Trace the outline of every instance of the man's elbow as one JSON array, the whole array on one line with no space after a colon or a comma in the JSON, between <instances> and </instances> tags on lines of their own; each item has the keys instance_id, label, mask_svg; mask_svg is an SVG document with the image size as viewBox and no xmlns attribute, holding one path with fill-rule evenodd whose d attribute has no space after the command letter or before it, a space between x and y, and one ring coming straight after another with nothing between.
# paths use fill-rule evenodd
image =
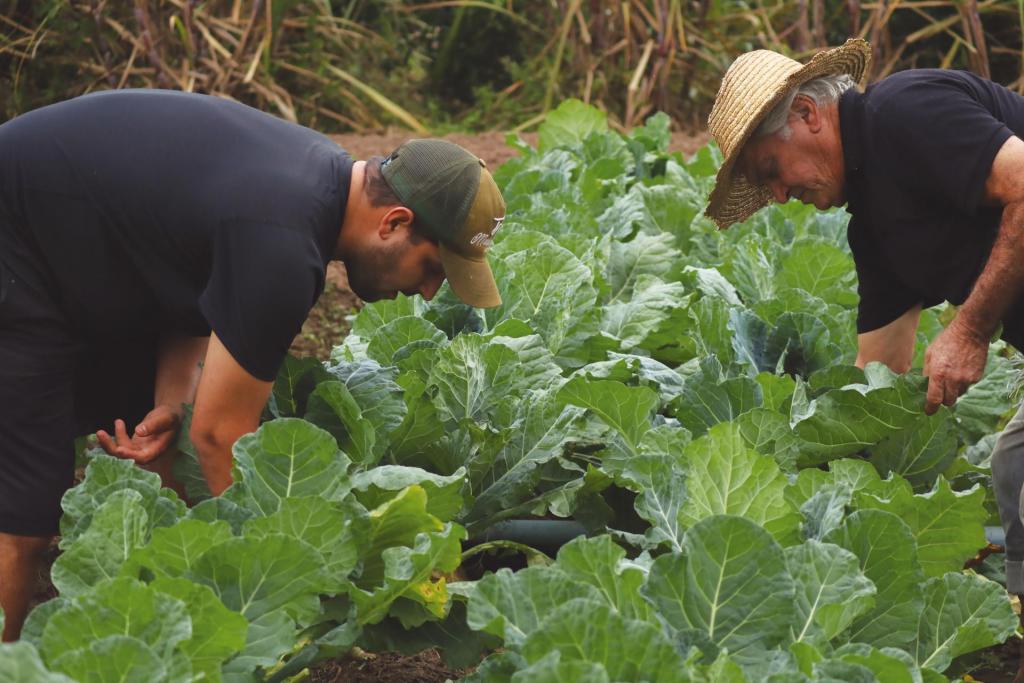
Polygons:
<instances>
[{"instance_id":1,"label":"man's elbow","mask_svg":"<svg viewBox=\"0 0 1024 683\"><path fill-rule=\"evenodd\" d=\"M236 440L246 432L219 424L193 420L189 434L190 438L200 457L208 453L230 452Z\"/></svg>"}]
</instances>

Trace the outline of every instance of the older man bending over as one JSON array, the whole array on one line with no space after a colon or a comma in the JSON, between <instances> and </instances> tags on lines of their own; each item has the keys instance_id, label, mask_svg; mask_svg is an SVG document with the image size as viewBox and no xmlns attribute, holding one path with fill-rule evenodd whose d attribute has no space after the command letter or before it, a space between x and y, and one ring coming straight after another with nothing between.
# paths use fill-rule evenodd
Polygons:
<instances>
[{"instance_id":1,"label":"older man bending over","mask_svg":"<svg viewBox=\"0 0 1024 683\"><path fill-rule=\"evenodd\" d=\"M947 301L961 306L950 324L927 348L924 371L929 378L925 412L934 413L940 404L951 406L983 373L990 339L1002 325L1001 337L1024 350L1024 175L1024 98L997 84L966 72L924 69L893 74L861 92L859 88L870 56L868 44L859 40L817 55L806 66L771 51L755 51L739 57L726 74L709 120L710 130L726 155L706 212L723 229L772 201L785 202L794 198L822 209L846 205L851 218L847 232L859 279L858 366L877 360L902 373L910 367L921 309ZM1007 589L1024 594L1024 529L1020 515L1021 486L1024 481L1024 406L999 437L992 459L996 495L1007 539Z\"/></svg>"}]
</instances>

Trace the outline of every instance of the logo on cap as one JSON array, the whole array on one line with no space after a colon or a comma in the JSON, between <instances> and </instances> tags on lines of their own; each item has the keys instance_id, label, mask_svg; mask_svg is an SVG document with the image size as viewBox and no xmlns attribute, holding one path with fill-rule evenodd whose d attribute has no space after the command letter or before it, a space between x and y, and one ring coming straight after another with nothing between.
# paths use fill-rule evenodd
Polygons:
<instances>
[{"instance_id":1,"label":"logo on cap","mask_svg":"<svg viewBox=\"0 0 1024 683\"><path fill-rule=\"evenodd\" d=\"M471 238L470 243L472 246L479 247L486 249L490 248L493 244L494 237L502 227L505 216L495 218L495 224L489 233L478 232Z\"/></svg>"}]
</instances>

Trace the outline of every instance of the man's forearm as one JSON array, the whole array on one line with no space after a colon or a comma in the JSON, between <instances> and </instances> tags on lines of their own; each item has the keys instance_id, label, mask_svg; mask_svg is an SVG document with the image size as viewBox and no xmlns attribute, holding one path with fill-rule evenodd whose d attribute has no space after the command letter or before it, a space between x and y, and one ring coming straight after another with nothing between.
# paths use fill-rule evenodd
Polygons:
<instances>
[{"instance_id":1,"label":"man's forearm","mask_svg":"<svg viewBox=\"0 0 1024 683\"><path fill-rule=\"evenodd\" d=\"M229 438L225 439L219 439L211 437L192 442L196 449L198 462L212 494L217 497L232 484L232 471L233 461L232 448L234 441Z\"/></svg>"},{"instance_id":2,"label":"man's forearm","mask_svg":"<svg viewBox=\"0 0 1024 683\"><path fill-rule=\"evenodd\" d=\"M1006 205L1003 211L1000 228L986 264L970 295L958 312L955 322L962 327L962 331L976 338L987 342L1012 304L1024 289L1024 201Z\"/></svg>"},{"instance_id":3,"label":"man's forearm","mask_svg":"<svg viewBox=\"0 0 1024 683\"><path fill-rule=\"evenodd\" d=\"M168 405L176 412L180 412L181 404L193 402L201 373L201 362L205 355L209 340L208 337L167 336L161 339L158 356L154 401L154 405Z\"/></svg>"}]
</instances>

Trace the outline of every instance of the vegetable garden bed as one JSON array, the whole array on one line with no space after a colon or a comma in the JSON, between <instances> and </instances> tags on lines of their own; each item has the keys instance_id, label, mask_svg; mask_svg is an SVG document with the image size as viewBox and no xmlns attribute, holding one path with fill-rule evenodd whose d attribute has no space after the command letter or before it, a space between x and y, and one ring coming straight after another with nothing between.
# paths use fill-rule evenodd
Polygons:
<instances>
[{"instance_id":1,"label":"vegetable garden bed","mask_svg":"<svg viewBox=\"0 0 1024 683\"><path fill-rule=\"evenodd\" d=\"M491 258L505 303L492 311L469 310L445 289L432 303L409 297L365 306L328 362L291 358L284 364L260 430L235 444L235 485L218 499L207 499L193 459L180 470L197 505L190 508L131 463L93 453L84 482L65 496L61 548L52 576L60 595L31 613L22 644L0 647L0 680L51 681L301 681L318 662L342 658L355 647L369 652L438 650L453 670L475 667L468 681L943 681L975 665L969 654L1012 639L1018 624L991 558L976 572L961 568L985 544L984 526L994 520L987 461L995 433L1013 406L1008 394L1015 372L1003 345L993 345L985 377L952 409L924 416L921 374L895 375L883 367L854 368L855 275L845 240L846 215L792 204L767 208L743 225L721 233L700 215L719 159L711 147L687 161L667 153L668 121L659 115L626 137L608 130L602 113L570 100L548 117L537 141L495 173L510 206ZM547 556L519 548L520 571L484 572L479 553L464 542L524 516L574 520L589 532ZM941 325L942 311L923 312L917 357Z\"/></svg>"}]
</instances>

